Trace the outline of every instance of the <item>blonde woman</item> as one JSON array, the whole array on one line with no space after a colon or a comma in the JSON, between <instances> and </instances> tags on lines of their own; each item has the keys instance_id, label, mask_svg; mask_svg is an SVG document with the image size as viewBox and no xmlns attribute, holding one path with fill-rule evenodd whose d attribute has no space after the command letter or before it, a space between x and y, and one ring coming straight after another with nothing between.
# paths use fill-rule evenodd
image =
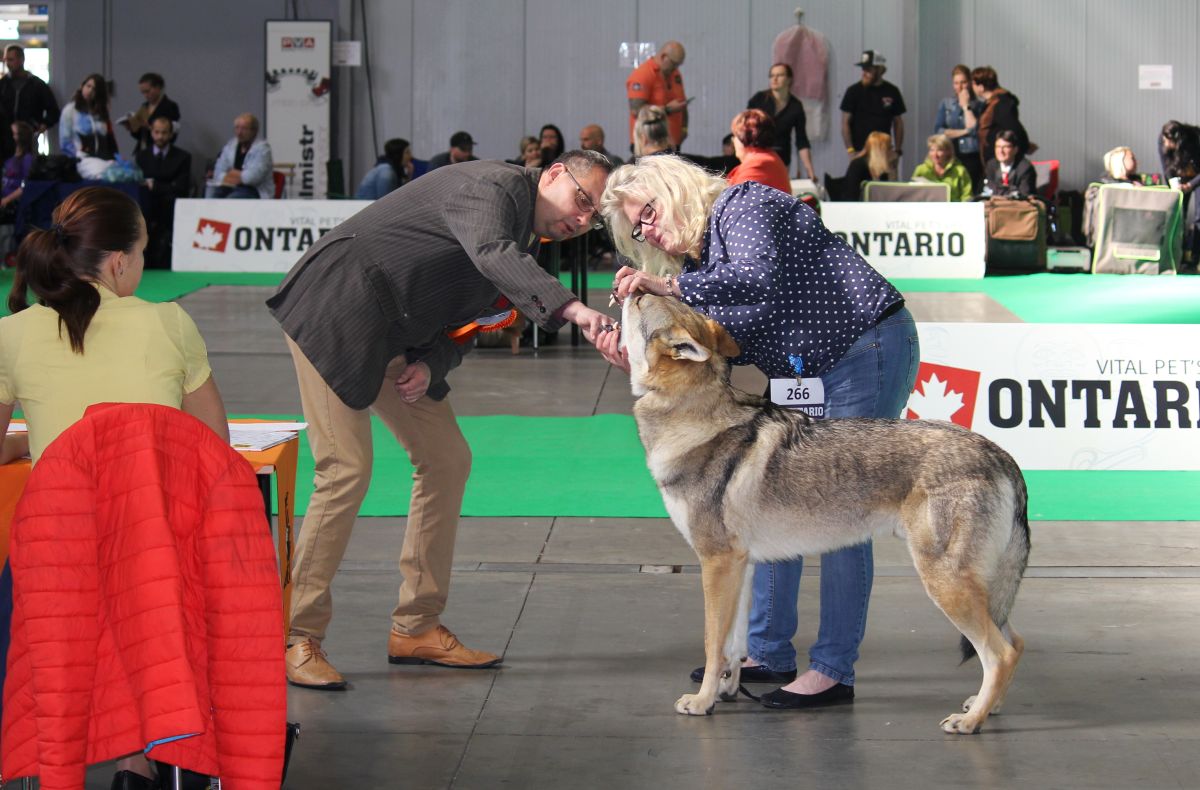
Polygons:
<instances>
[{"instance_id":1,"label":"blonde woman","mask_svg":"<svg viewBox=\"0 0 1200 790\"><path fill-rule=\"evenodd\" d=\"M885 132L872 132L868 136L862 150L851 160L846 173L842 180L842 200L860 201L862 185L868 181L893 181L898 180L896 168L898 158L893 148L891 136Z\"/></svg>"},{"instance_id":2,"label":"blonde woman","mask_svg":"<svg viewBox=\"0 0 1200 790\"><path fill-rule=\"evenodd\" d=\"M1136 157L1131 148L1124 146L1119 146L1107 152L1103 157L1104 175L1101 179L1101 183L1119 183L1139 186L1143 185L1138 176L1138 165Z\"/></svg>"},{"instance_id":3,"label":"blonde woman","mask_svg":"<svg viewBox=\"0 0 1200 790\"><path fill-rule=\"evenodd\" d=\"M953 144L949 137L943 134L934 134L927 139L928 155L924 162L915 169L912 180L916 181L921 180L937 183L945 183L950 187L950 201L968 201L972 198L973 186L971 177L965 166L955 157Z\"/></svg>"},{"instance_id":4,"label":"blonde woman","mask_svg":"<svg viewBox=\"0 0 1200 790\"><path fill-rule=\"evenodd\" d=\"M669 130L668 116L665 110L661 107L653 105L645 105L637 113L634 129L634 157L638 158L671 152L672 146Z\"/></svg>"},{"instance_id":5,"label":"blonde woman","mask_svg":"<svg viewBox=\"0 0 1200 790\"><path fill-rule=\"evenodd\" d=\"M742 350L734 364L753 364L772 378L821 378L825 400L815 405L826 417L899 416L915 379L920 352L915 325L898 290L825 227L811 208L789 195L753 181L732 186L677 156L651 156L613 171L600 204L619 251L642 268L623 267L614 278L617 299L641 292L676 297L724 325ZM754 578L747 659L740 674L743 682L789 683L761 697L765 707L794 709L823 707L853 702L854 666L864 633L873 569L870 543L823 555L820 583L822 607L818 642L810 649L807 671L797 677L795 650L791 642L797 626L797 597L803 560L758 565ZM596 345L610 362L628 370L617 332L609 332ZM703 668L693 673L693 680L703 680Z\"/></svg>"}]
</instances>

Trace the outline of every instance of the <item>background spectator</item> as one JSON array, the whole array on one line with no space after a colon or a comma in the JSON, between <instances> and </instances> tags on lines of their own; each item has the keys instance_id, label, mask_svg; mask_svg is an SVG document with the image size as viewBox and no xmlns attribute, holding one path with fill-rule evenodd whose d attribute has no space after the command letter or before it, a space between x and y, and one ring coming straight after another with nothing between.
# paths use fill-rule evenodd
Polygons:
<instances>
[{"instance_id":1,"label":"background spectator","mask_svg":"<svg viewBox=\"0 0 1200 790\"><path fill-rule=\"evenodd\" d=\"M769 69L769 89L753 94L746 108L761 110L772 118L774 127L772 147L786 166L790 166L793 136L799 161L796 172L798 178L801 174L799 164L803 165L808 178L815 181L815 171L812 164L811 147L806 130L806 116L802 103L792 94L793 72L790 64L776 63Z\"/></svg>"},{"instance_id":2,"label":"background spectator","mask_svg":"<svg viewBox=\"0 0 1200 790\"><path fill-rule=\"evenodd\" d=\"M667 118L669 144L678 151L688 134L688 105L682 76L679 70L687 56L683 47L678 41L667 41L654 56L632 71L625 83L630 112L630 143L636 148L635 126L639 111L645 106L659 106Z\"/></svg>"},{"instance_id":3,"label":"background spectator","mask_svg":"<svg viewBox=\"0 0 1200 790\"><path fill-rule=\"evenodd\" d=\"M41 79L24 69L25 59L23 48L15 44L5 47L4 60L7 72L0 80L0 112L8 122L23 121L30 124L38 136L59 122L60 108L51 90ZM14 153L13 143L6 135L0 135L0 158L6 159Z\"/></svg>"},{"instance_id":4,"label":"background spectator","mask_svg":"<svg viewBox=\"0 0 1200 790\"><path fill-rule=\"evenodd\" d=\"M764 110L750 109L736 115L731 124L732 140L736 157L741 163L726 176L730 186L749 181L756 181L791 195L791 190L787 166L772 146L774 127L773 119Z\"/></svg>"},{"instance_id":5,"label":"background spectator","mask_svg":"<svg viewBox=\"0 0 1200 790\"><path fill-rule=\"evenodd\" d=\"M982 183L983 165L979 151L979 139L977 133L977 118L974 111L975 96L971 88L971 71L966 65L958 64L952 69L952 95L941 102L935 124L935 133L944 135L951 140L955 150L955 157L966 169L972 180L974 191L978 191Z\"/></svg>"},{"instance_id":6,"label":"background spectator","mask_svg":"<svg viewBox=\"0 0 1200 790\"><path fill-rule=\"evenodd\" d=\"M1036 173L1033 167L1020 152L1019 137L1013 130L1005 129L996 133L993 158L988 164L985 170L984 195L1003 197L1026 198L1036 196Z\"/></svg>"},{"instance_id":7,"label":"background spectator","mask_svg":"<svg viewBox=\"0 0 1200 790\"><path fill-rule=\"evenodd\" d=\"M1019 159L1031 152L1028 135L1019 118L1019 98L999 85L997 74L991 66L982 66L973 70L971 75L973 90L984 105L978 116L977 132L982 158L985 164L993 158L999 131L1013 131Z\"/></svg>"},{"instance_id":8,"label":"background spectator","mask_svg":"<svg viewBox=\"0 0 1200 790\"><path fill-rule=\"evenodd\" d=\"M119 151L110 118L108 84L102 75L93 73L86 77L74 94L72 99L62 111L59 127L59 144L63 153L81 160L88 156L104 160L112 160Z\"/></svg>"},{"instance_id":9,"label":"background spectator","mask_svg":"<svg viewBox=\"0 0 1200 790\"><path fill-rule=\"evenodd\" d=\"M478 159L472 154L475 142L469 133L462 131L458 131L451 136L449 143L449 150L436 155L429 160L428 167L430 171L443 166L468 161L474 161Z\"/></svg>"},{"instance_id":10,"label":"background spectator","mask_svg":"<svg viewBox=\"0 0 1200 790\"><path fill-rule=\"evenodd\" d=\"M969 201L973 194L973 185L970 175L962 162L955 157L953 144L946 134L934 134L927 139L928 155L924 162L916 168L913 174L913 181L922 180L937 183L945 183L950 187L950 201Z\"/></svg>"},{"instance_id":11,"label":"background spectator","mask_svg":"<svg viewBox=\"0 0 1200 790\"><path fill-rule=\"evenodd\" d=\"M526 136L521 137L518 148L518 156L506 161L512 164L525 167L541 167L541 147L539 139L532 136Z\"/></svg>"},{"instance_id":12,"label":"background spectator","mask_svg":"<svg viewBox=\"0 0 1200 790\"><path fill-rule=\"evenodd\" d=\"M615 168L623 164L623 159L607 150L605 146L605 134L603 128L597 124L590 124L580 129L580 149L597 151L609 159Z\"/></svg>"},{"instance_id":13,"label":"background spectator","mask_svg":"<svg viewBox=\"0 0 1200 790\"><path fill-rule=\"evenodd\" d=\"M551 123L542 127L539 133L539 138L541 149L541 162L548 164L553 162L564 153L564 139L560 129Z\"/></svg>"},{"instance_id":14,"label":"background spectator","mask_svg":"<svg viewBox=\"0 0 1200 790\"><path fill-rule=\"evenodd\" d=\"M1102 183L1122 183L1137 186L1143 185L1138 173L1138 162L1132 149L1125 146L1118 146L1105 153L1103 160L1104 175L1100 178Z\"/></svg>"},{"instance_id":15,"label":"background spectator","mask_svg":"<svg viewBox=\"0 0 1200 790\"><path fill-rule=\"evenodd\" d=\"M645 105L638 111L634 132L634 159L647 156L672 152L672 148L669 127L668 116L664 108L652 105Z\"/></svg>"},{"instance_id":16,"label":"background spectator","mask_svg":"<svg viewBox=\"0 0 1200 790\"><path fill-rule=\"evenodd\" d=\"M885 132L875 131L868 135L862 149L850 162L845 175L840 181L840 185L829 189L831 196L838 200L855 201L861 200L862 185L868 181L897 181L897 156L892 147L890 135Z\"/></svg>"},{"instance_id":17,"label":"background spectator","mask_svg":"<svg viewBox=\"0 0 1200 790\"><path fill-rule=\"evenodd\" d=\"M354 195L355 199L374 200L380 198L410 181L413 176L413 156L409 141L401 138L394 138L385 142L383 155L379 157L376 165L363 179Z\"/></svg>"},{"instance_id":18,"label":"background spectator","mask_svg":"<svg viewBox=\"0 0 1200 790\"><path fill-rule=\"evenodd\" d=\"M3 163L3 174L0 186L0 208L7 208L14 205L22 196L24 183L28 176L36 155L35 133L33 127L22 121L11 123L11 137L15 147L14 154ZM5 247L0 253L8 251Z\"/></svg>"},{"instance_id":19,"label":"background spectator","mask_svg":"<svg viewBox=\"0 0 1200 790\"><path fill-rule=\"evenodd\" d=\"M206 192L207 198L266 199L274 197L273 159L270 146L265 140L258 140L259 123L257 118L248 112L234 118L234 136L223 148L214 167L213 183L208 185Z\"/></svg>"},{"instance_id":20,"label":"background spectator","mask_svg":"<svg viewBox=\"0 0 1200 790\"><path fill-rule=\"evenodd\" d=\"M150 123L151 143L149 147L138 151L134 157L145 179L144 185L150 193L150 203L146 216L148 239L145 257L148 265L153 268L171 268L173 220L176 199L191 196L192 183L191 176L192 157L190 153L173 145L175 130L172 121L161 114Z\"/></svg>"},{"instance_id":21,"label":"background spectator","mask_svg":"<svg viewBox=\"0 0 1200 790\"><path fill-rule=\"evenodd\" d=\"M853 158L861 152L870 134L874 132L894 133L896 156L901 155L904 136L904 124L901 116L907 110L898 87L882 79L886 69L886 59L874 50L865 50L857 64L862 70L860 81L847 89L840 106L843 113L842 122L842 136L848 154Z\"/></svg>"},{"instance_id":22,"label":"background spectator","mask_svg":"<svg viewBox=\"0 0 1200 790\"><path fill-rule=\"evenodd\" d=\"M153 146L151 126L154 120L160 117L167 118L172 124L172 143L178 132L181 115L178 105L164 94L165 82L162 76L156 73L150 72L142 75L138 83L139 91L145 100L137 110L118 122L124 125L136 140L135 153Z\"/></svg>"}]
</instances>

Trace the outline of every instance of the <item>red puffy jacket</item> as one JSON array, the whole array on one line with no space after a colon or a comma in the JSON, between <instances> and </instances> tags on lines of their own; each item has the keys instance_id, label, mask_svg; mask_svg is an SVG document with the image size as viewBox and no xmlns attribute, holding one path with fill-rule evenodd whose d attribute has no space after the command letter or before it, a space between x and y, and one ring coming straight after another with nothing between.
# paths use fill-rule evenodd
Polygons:
<instances>
[{"instance_id":1,"label":"red puffy jacket","mask_svg":"<svg viewBox=\"0 0 1200 790\"><path fill-rule=\"evenodd\" d=\"M38 774L44 789L84 788L85 765L145 750L150 758L220 778L226 790L281 787L286 709L281 590L261 497L251 466L201 422L173 408L147 404L98 405L51 444L34 468L13 520L11 562L14 580L14 610L0 741L0 767L5 780Z\"/></svg>"}]
</instances>

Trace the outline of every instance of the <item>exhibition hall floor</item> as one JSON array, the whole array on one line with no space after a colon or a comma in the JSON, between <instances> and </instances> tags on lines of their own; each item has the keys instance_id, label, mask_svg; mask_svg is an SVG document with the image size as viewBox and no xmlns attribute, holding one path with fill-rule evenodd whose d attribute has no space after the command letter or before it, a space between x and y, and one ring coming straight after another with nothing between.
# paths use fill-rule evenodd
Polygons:
<instances>
[{"instance_id":1,"label":"exhibition hall floor","mask_svg":"<svg viewBox=\"0 0 1200 790\"><path fill-rule=\"evenodd\" d=\"M1200 521L1034 521L1031 563L1012 618L1028 646L1005 707L976 737L944 735L937 723L979 687L979 663L959 664L957 632L925 597L900 541L876 543L876 580L853 706L802 712L771 712L748 700L719 704L711 717L687 718L673 713L674 699L693 688L687 673L702 662L702 603L696 558L666 518L509 515L463 518L446 622L468 645L505 654L501 669L469 671L387 664L386 639L398 581L396 561L405 523L401 516L361 517L334 589L336 613L324 647L351 684L342 692L289 688L289 719L302 723L287 788L663 788L688 787L927 788L931 786L1065 788L1192 788L1200 774ZM575 417L630 413L628 377L606 365L589 346L573 348L565 331L554 345L512 357L506 349L477 350L451 375L452 401L458 414ZM230 413L297 414L300 406L289 355L262 302L270 287L244 285L205 287L180 300L199 325ZM917 320L1007 322L1023 319L982 290L957 293L905 292ZM801 592L801 631L796 640L802 651L814 639L817 597L816 562ZM606 467L579 445L554 463L605 479ZM553 468L542 465L523 477L528 487L554 487ZM92 769L88 787L107 788L111 769ZM741 370L736 381L752 391L761 384ZM617 479L609 495L619 501L626 483Z\"/></svg>"}]
</instances>

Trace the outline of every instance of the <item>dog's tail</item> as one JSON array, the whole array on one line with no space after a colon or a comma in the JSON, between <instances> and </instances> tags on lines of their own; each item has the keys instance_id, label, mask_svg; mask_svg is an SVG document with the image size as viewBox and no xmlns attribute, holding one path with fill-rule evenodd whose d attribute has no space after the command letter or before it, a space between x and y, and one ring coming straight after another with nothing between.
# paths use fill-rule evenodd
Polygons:
<instances>
[{"instance_id":1,"label":"dog's tail","mask_svg":"<svg viewBox=\"0 0 1200 790\"><path fill-rule=\"evenodd\" d=\"M1028 560L1031 544L1031 539L1028 520L1028 495L1024 480L1018 468L1013 464L1009 480L1011 492L1011 527L1008 533L1008 539L995 564L988 581L988 596L989 612L993 621L1008 638L1007 624ZM960 641L963 664L976 655L976 649L964 635Z\"/></svg>"}]
</instances>

